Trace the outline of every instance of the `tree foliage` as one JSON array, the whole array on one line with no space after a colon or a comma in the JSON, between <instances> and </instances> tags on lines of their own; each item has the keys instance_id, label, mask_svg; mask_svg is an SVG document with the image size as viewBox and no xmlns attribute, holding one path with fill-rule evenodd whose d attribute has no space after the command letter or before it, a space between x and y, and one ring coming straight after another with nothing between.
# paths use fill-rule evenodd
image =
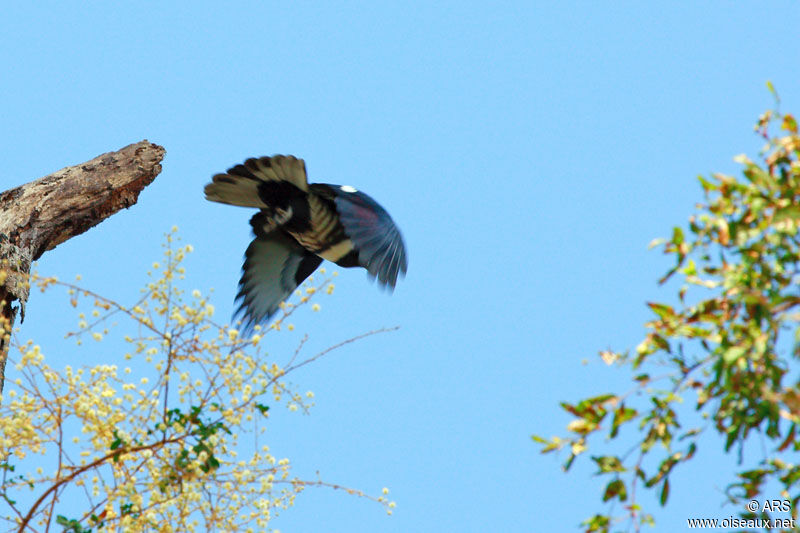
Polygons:
<instances>
[{"instance_id":1,"label":"tree foliage","mask_svg":"<svg viewBox=\"0 0 800 533\"><path fill-rule=\"evenodd\" d=\"M334 291L331 277L315 285L311 277L296 305L285 304L283 318L269 328L257 328L254 336L244 339L234 327L215 322L213 305L197 289L186 295L180 284L184 276L183 262L192 246L176 246L174 232L167 235L163 263L154 263L151 278L137 302L126 306L73 284L34 274L32 282L44 291L52 287L66 287L72 307L92 309L79 314L79 329L68 335L95 353L102 353L104 340L122 334L128 352L106 356L104 365L51 368L37 344L15 340L10 358L18 376L7 384L0 411L0 517L14 531L214 531L262 531L279 511L292 505L296 496L309 486L326 486L377 501L390 513L395 504L386 498L387 490L377 497L317 479L305 480L292 476L290 460L273 456L262 435L272 407L282 405L292 411L309 409L313 393L300 394L286 381L288 374L338 347L375 332L350 339L310 357L300 358L302 345L281 365L263 351L264 337L278 332L298 306L309 304L316 293Z\"/></svg>"},{"instance_id":2,"label":"tree foliage","mask_svg":"<svg viewBox=\"0 0 800 533\"><path fill-rule=\"evenodd\" d=\"M739 466L725 492L732 504L764 494L765 487L778 487L782 498L791 500L793 517L797 518L800 472L794 453L800 450L800 390L795 369L800 350L800 138L795 118L775 110L761 115L755 128L766 142L759 164L741 154L734 159L742 166L741 177L719 174L699 178L705 200L689 218L688 228L674 227L671 238L653 241L676 262L660 281L674 283L678 293L671 303L647 303L653 314L643 341L633 350L620 353L605 351L600 354L605 362L631 370L631 388L626 392L613 392L560 405L575 418L567 427L568 435L549 439L533 436L543 453L565 449L569 454L564 466L567 471L578 456L589 453L589 439L607 435L606 448L634 440L628 452L591 455L599 476L607 478L601 497L606 509L583 522L586 531L608 531L618 526L639 531L642 525L653 523L652 515L643 510L636 491L656 491L661 505L666 505L670 494L670 478L676 467L694 459L702 432L715 431L721 436L724 451L738 451ZM757 465L742 460L742 452L753 434L759 434ZM742 513L743 518L768 518L770 513Z\"/></svg>"}]
</instances>

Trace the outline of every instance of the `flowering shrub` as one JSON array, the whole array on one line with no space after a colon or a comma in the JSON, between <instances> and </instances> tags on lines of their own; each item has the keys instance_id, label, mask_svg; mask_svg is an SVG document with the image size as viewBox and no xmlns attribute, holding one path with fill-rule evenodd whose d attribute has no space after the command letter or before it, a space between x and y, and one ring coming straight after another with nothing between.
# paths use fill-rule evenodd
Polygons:
<instances>
[{"instance_id":1,"label":"flowering shrub","mask_svg":"<svg viewBox=\"0 0 800 533\"><path fill-rule=\"evenodd\" d=\"M384 330L373 331L345 341L311 357L300 359L301 345L285 364L270 360L262 349L266 337L277 332L297 307L308 304L317 292L333 293L332 277L314 286L310 277L296 304L283 304L283 317L269 328L256 327L254 335L244 338L236 328L214 321L214 306L196 289L188 297L180 286L185 272L182 263L192 246L176 246L175 228L166 237L163 263L154 263L149 282L136 303L124 305L73 284L34 274L30 283L42 290L65 286L73 307L91 305L90 314L80 313L78 330L67 334L81 345L86 338L102 341L127 325L134 332L124 336L128 352L108 359L116 363L57 370L49 365L39 346L13 338L9 362L9 377L0 406L0 496L1 518L15 531L65 530L74 532L105 531L247 531L264 528L278 512L291 506L299 493L309 486L325 486L374 500L390 513L395 504L386 498L387 488L379 497L319 480L305 481L292 476L290 459L273 457L268 446L257 444L272 406L308 411L314 394L298 392L284 380L291 372L343 345ZM112 317L123 321L123 325L108 325Z\"/></svg>"}]
</instances>

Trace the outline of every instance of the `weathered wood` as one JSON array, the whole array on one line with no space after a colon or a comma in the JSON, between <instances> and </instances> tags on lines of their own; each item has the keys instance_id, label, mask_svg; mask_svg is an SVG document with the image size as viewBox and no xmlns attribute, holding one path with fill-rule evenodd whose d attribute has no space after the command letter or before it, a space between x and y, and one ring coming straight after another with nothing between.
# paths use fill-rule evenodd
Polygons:
<instances>
[{"instance_id":1,"label":"weathered wood","mask_svg":"<svg viewBox=\"0 0 800 533\"><path fill-rule=\"evenodd\" d=\"M99 156L85 163L65 168L40 179L4 192L0 194L0 330L3 334L0 338L0 393L3 389L5 364L7 358L11 332L18 309L22 320L28 295L28 282L31 263L66 240L84 232L119 210L135 204L141 191L154 180L161 170L160 163L165 153L164 148L145 140Z\"/></svg>"}]
</instances>

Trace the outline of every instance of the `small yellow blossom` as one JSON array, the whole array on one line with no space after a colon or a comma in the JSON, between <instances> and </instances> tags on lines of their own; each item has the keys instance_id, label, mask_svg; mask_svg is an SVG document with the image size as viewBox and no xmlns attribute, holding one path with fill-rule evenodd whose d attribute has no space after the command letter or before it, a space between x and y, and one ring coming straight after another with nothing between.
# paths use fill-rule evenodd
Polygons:
<instances>
[{"instance_id":1,"label":"small yellow blossom","mask_svg":"<svg viewBox=\"0 0 800 533\"><path fill-rule=\"evenodd\" d=\"M604 363L608 365L612 365L618 358L617 354L609 350L604 351L600 352L600 356Z\"/></svg>"}]
</instances>

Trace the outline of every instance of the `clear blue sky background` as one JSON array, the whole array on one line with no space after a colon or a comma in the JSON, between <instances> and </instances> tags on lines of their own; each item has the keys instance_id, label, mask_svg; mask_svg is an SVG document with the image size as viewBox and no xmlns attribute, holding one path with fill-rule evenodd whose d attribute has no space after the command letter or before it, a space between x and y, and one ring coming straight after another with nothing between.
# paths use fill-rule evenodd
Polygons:
<instances>
[{"instance_id":1,"label":"clear blue sky background","mask_svg":"<svg viewBox=\"0 0 800 533\"><path fill-rule=\"evenodd\" d=\"M597 350L635 346L648 316L644 301L670 297L655 281L669 266L665 257L645 246L687 218L701 194L695 176L713 171L736 172L732 156L745 151L755 157L762 144L751 131L758 114L774 104L764 82L772 79L787 111L800 112L798 5L794 3L497 2L490 5L462 1L428 3L374 2L126 3L17 2L5 4L0 22L3 190L145 138L167 148L162 174L141 195L138 204L43 256L38 270L67 279L80 272L87 286L124 301L134 299L151 262L160 258L162 234L175 224L197 251L190 258L188 288L213 289L221 318L230 315L244 249L250 239L247 211L205 202L201 189L211 175L250 156L290 153L305 158L311 180L354 185L380 200L401 227L409 249L409 274L391 297L375 288L362 270L341 271L335 296L322 299L322 313L303 311L270 352L286 358L305 332L312 352L376 327L400 325L402 329L348 346L294 375L294 383L317 394L310 417L275 409L268 435L275 454L292 458L296 473L375 492L388 485L399 507L391 518L370 502L324 489L307 490L273 525L285 532L575 531L581 519L598 510L601 483L583 461L568 476L560 473L560 459L539 454L529 435L561 433L569 419L557 402L624 387L625 375L600 363ZM740 509L720 506L736 457L721 455L721 443L711 435L690 470L675 475L669 507L655 512L659 531L682 531L689 516L728 518ZM41 342L52 364L76 364L82 353L58 343L75 318L62 298L32 294L21 336Z\"/></svg>"}]
</instances>

